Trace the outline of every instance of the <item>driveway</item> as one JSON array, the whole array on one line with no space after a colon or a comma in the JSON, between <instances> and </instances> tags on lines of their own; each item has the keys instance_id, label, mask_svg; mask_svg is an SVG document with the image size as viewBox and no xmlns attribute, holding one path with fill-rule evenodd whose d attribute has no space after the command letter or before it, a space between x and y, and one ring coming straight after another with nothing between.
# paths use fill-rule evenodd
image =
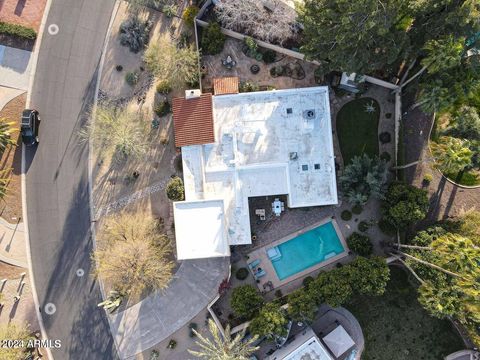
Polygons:
<instances>
[{"instance_id":1,"label":"driveway","mask_svg":"<svg viewBox=\"0 0 480 360\"><path fill-rule=\"evenodd\" d=\"M77 133L93 101L98 67L104 40L114 5L114 0L53 0L46 25L57 24L59 31L55 36L45 31L41 44L31 97L30 106L39 110L42 120L40 128L40 143L37 148L26 148L25 159L27 212L33 271L41 310L47 334L50 339L61 339L62 347L51 351L56 359L117 359L114 343L104 311L96 306L101 300L98 282L93 278L90 256L92 245L90 229L88 173L88 147L79 143Z\"/></svg>"},{"instance_id":2,"label":"driveway","mask_svg":"<svg viewBox=\"0 0 480 360\"><path fill-rule=\"evenodd\" d=\"M32 52L11 47L0 45L0 86L27 91L28 90L32 60Z\"/></svg>"}]
</instances>

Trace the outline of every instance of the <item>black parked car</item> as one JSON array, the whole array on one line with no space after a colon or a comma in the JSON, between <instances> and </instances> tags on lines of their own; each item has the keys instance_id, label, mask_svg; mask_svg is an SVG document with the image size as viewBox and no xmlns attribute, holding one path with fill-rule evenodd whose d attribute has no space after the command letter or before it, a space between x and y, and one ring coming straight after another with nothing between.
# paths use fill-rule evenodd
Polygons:
<instances>
[{"instance_id":1,"label":"black parked car","mask_svg":"<svg viewBox=\"0 0 480 360\"><path fill-rule=\"evenodd\" d=\"M39 130L40 117L38 111L29 109L25 109L22 114L21 125L21 131L22 141L26 146L30 146L35 145L39 142L39 138L38 134Z\"/></svg>"}]
</instances>

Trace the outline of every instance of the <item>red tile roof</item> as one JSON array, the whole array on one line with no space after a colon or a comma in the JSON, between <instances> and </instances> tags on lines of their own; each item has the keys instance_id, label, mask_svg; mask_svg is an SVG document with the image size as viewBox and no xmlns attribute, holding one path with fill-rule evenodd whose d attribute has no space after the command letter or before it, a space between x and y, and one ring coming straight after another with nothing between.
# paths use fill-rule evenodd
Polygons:
<instances>
[{"instance_id":1,"label":"red tile roof","mask_svg":"<svg viewBox=\"0 0 480 360\"><path fill-rule=\"evenodd\" d=\"M178 147L211 143L215 142L212 105L212 94L208 93L196 98L187 99L183 98L173 98L173 116L174 122L175 144Z\"/></svg>"},{"instance_id":2,"label":"red tile roof","mask_svg":"<svg viewBox=\"0 0 480 360\"><path fill-rule=\"evenodd\" d=\"M239 91L239 78L237 77L225 77L221 78L214 78L213 81L214 93L215 95L230 94L237 94Z\"/></svg>"}]
</instances>

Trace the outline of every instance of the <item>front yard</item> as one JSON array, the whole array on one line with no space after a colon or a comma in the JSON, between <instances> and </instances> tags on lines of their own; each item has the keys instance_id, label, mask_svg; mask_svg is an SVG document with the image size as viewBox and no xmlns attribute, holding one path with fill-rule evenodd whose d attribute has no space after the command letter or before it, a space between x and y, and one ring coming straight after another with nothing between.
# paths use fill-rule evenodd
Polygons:
<instances>
[{"instance_id":1,"label":"front yard","mask_svg":"<svg viewBox=\"0 0 480 360\"><path fill-rule=\"evenodd\" d=\"M409 282L406 274L403 270L396 267L391 267L391 276L385 294L379 297L356 297L345 307L354 314L360 323L365 337L365 350L361 359L370 360L408 360L412 359L423 360L438 360L453 352L464 348L464 344L451 324L448 320L441 320L431 317L420 305L417 300L417 293L415 289Z\"/></svg>"}]
</instances>

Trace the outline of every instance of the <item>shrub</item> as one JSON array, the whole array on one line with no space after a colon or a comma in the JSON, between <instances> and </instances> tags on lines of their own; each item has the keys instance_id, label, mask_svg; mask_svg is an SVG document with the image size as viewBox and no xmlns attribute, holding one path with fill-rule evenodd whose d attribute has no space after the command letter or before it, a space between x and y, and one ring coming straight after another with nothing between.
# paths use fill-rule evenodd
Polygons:
<instances>
[{"instance_id":1,"label":"shrub","mask_svg":"<svg viewBox=\"0 0 480 360\"><path fill-rule=\"evenodd\" d=\"M238 316L242 316L250 319L257 313L258 309L263 303L263 299L259 294L256 288L251 285L245 285L234 288L233 290L230 302L231 307Z\"/></svg>"},{"instance_id":2,"label":"shrub","mask_svg":"<svg viewBox=\"0 0 480 360\"><path fill-rule=\"evenodd\" d=\"M379 139L382 144L390 143L391 141L391 134L388 132L383 132L379 135Z\"/></svg>"},{"instance_id":3,"label":"shrub","mask_svg":"<svg viewBox=\"0 0 480 360\"><path fill-rule=\"evenodd\" d=\"M125 80L127 83L129 85L133 87L134 86L138 83L139 78L139 74L136 72L127 72L127 73L125 76Z\"/></svg>"},{"instance_id":4,"label":"shrub","mask_svg":"<svg viewBox=\"0 0 480 360\"><path fill-rule=\"evenodd\" d=\"M269 50L264 51L263 54L263 61L267 64L269 64L275 62L276 58L276 52L268 49Z\"/></svg>"},{"instance_id":5,"label":"shrub","mask_svg":"<svg viewBox=\"0 0 480 360\"><path fill-rule=\"evenodd\" d=\"M177 341L173 339L171 339L168 344L167 347L169 349L174 349L176 347L177 343Z\"/></svg>"},{"instance_id":6,"label":"shrub","mask_svg":"<svg viewBox=\"0 0 480 360\"><path fill-rule=\"evenodd\" d=\"M152 25L152 21L143 21L137 17L133 17L124 21L120 26L120 44L124 46L128 46L131 52L137 53L141 50L144 49L148 42L149 38L149 33L151 29Z\"/></svg>"},{"instance_id":7,"label":"shrub","mask_svg":"<svg viewBox=\"0 0 480 360\"><path fill-rule=\"evenodd\" d=\"M387 164L391 159L391 157L389 153L387 152L382 152L381 156L380 154L380 159L386 162Z\"/></svg>"},{"instance_id":8,"label":"shrub","mask_svg":"<svg viewBox=\"0 0 480 360\"><path fill-rule=\"evenodd\" d=\"M314 279L312 276L308 276L303 279L302 283L305 288L308 288L311 283Z\"/></svg>"},{"instance_id":9,"label":"shrub","mask_svg":"<svg viewBox=\"0 0 480 360\"><path fill-rule=\"evenodd\" d=\"M162 11L166 17L170 18L176 15L178 10L178 6L174 5L164 5L162 9Z\"/></svg>"},{"instance_id":10,"label":"shrub","mask_svg":"<svg viewBox=\"0 0 480 360\"><path fill-rule=\"evenodd\" d=\"M385 116L388 120L389 119L392 117L392 113L386 113Z\"/></svg>"},{"instance_id":11,"label":"shrub","mask_svg":"<svg viewBox=\"0 0 480 360\"><path fill-rule=\"evenodd\" d=\"M161 102L157 104L154 110L157 116L161 117L167 115L170 111L171 109L170 104L169 102L165 100L166 101L161 101Z\"/></svg>"},{"instance_id":12,"label":"shrub","mask_svg":"<svg viewBox=\"0 0 480 360\"><path fill-rule=\"evenodd\" d=\"M251 82L245 81L244 82L240 82L239 88L239 92L253 92L258 91L260 90L260 86Z\"/></svg>"},{"instance_id":13,"label":"shrub","mask_svg":"<svg viewBox=\"0 0 480 360\"><path fill-rule=\"evenodd\" d=\"M358 225L358 230L362 232L366 232L369 228L369 224L367 222L363 221L361 221Z\"/></svg>"},{"instance_id":14,"label":"shrub","mask_svg":"<svg viewBox=\"0 0 480 360\"><path fill-rule=\"evenodd\" d=\"M425 185L429 185L433 179L433 175L429 173L427 174L425 174L423 178L423 182Z\"/></svg>"},{"instance_id":15,"label":"shrub","mask_svg":"<svg viewBox=\"0 0 480 360\"><path fill-rule=\"evenodd\" d=\"M157 85L156 89L157 93L159 93L165 95L169 93L172 89L170 82L167 80L161 80Z\"/></svg>"},{"instance_id":16,"label":"shrub","mask_svg":"<svg viewBox=\"0 0 480 360\"><path fill-rule=\"evenodd\" d=\"M368 236L364 235L354 232L347 239L347 244L350 249L357 254L361 256L368 256L372 254L373 250L373 246Z\"/></svg>"},{"instance_id":17,"label":"shrub","mask_svg":"<svg viewBox=\"0 0 480 360\"><path fill-rule=\"evenodd\" d=\"M361 214L362 210L363 212L363 207L361 205L357 204L353 206L351 210L352 213L357 215Z\"/></svg>"},{"instance_id":18,"label":"shrub","mask_svg":"<svg viewBox=\"0 0 480 360\"><path fill-rule=\"evenodd\" d=\"M169 200L174 201L181 201L185 199L184 193L185 193L183 181L179 177L175 176L168 183L166 187L166 194Z\"/></svg>"},{"instance_id":19,"label":"shrub","mask_svg":"<svg viewBox=\"0 0 480 360\"><path fill-rule=\"evenodd\" d=\"M116 71L121 72L123 70L123 66L121 65L117 65L116 67Z\"/></svg>"},{"instance_id":20,"label":"shrub","mask_svg":"<svg viewBox=\"0 0 480 360\"><path fill-rule=\"evenodd\" d=\"M281 298L283 295L282 291L279 289L278 288L275 292L275 296L278 298Z\"/></svg>"},{"instance_id":21,"label":"shrub","mask_svg":"<svg viewBox=\"0 0 480 360\"><path fill-rule=\"evenodd\" d=\"M378 223L379 228L383 233L387 235L392 236L396 234L396 230L394 226L389 222L386 219L382 218Z\"/></svg>"},{"instance_id":22,"label":"shrub","mask_svg":"<svg viewBox=\"0 0 480 360\"><path fill-rule=\"evenodd\" d=\"M26 39L31 40L35 40L37 36L36 31L31 28L20 25L7 23L5 22L0 21L0 34L8 35L12 36Z\"/></svg>"},{"instance_id":23,"label":"shrub","mask_svg":"<svg viewBox=\"0 0 480 360\"><path fill-rule=\"evenodd\" d=\"M247 35L244 39L244 42L250 51L254 53L258 50L258 45L252 37L248 36Z\"/></svg>"},{"instance_id":24,"label":"shrub","mask_svg":"<svg viewBox=\"0 0 480 360\"><path fill-rule=\"evenodd\" d=\"M199 9L197 6L191 5L192 6L188 6L183 13L182 18L188 26L193 27L194 25L194 20L199 11Z\"/></svg>"},{"instance_id":25,"label":"shrub","mask_svg":"<svg viewBox=\"0 0 480 360\"><path fill-rule=\"evenodd\" d=\"M235 275L238 280L244 280L248 277L249 273L249 272L246 268L242 267L237 270Z\"/></svg>"},{"instance_id":26,"label":"shrub","mask_svg":"<svg viewBox=\"0 0 480 360\"><path fill-rule=\"evenodd\" d=\"M422 220L426 216L429 206L428 196L426 191L404 183L394 182L389 187L385 198L384 209L384 218L398 229L404 229L417 221Z\"/></svg>"},{"instance_id":27,"label":"shrub","mask_svg":"<svg viewBox=\"0 0 480 360\"><path fill-rule=\"evenodd\" d=\"M342 211L341 215L341 219L345 221L347 221L351 220L352 216L352 214L349 210L346 210Z\"/></svg>"},{"instance_id":28,"label":"shrub","mask_svg":"<svg viewBox=\"0 0 480 360\"><path fill-rule=\"evenodd\" d=\"M220 53L223 49L225 41L225 35L221 31L220 25L214 21L213 23L209 23L208 27L203 29L201 44L202 53L207 54L214 55Z\"/></svg>"},{"instance_id":29,"label":"shrub","mask_svg":"<svg viewBox=\"0 0 480 360\"><path fill-rule=\"evenodd\" d=\"M284 311L277 302L270 302L265 305L260 311L258 316L251 321L250 325L250 329L252 333L260 336L265 336L269 339L273 339L277 336L286 336L287 332L286 325L288 324L288 320Z\"/></svg>"}]
</instances>

